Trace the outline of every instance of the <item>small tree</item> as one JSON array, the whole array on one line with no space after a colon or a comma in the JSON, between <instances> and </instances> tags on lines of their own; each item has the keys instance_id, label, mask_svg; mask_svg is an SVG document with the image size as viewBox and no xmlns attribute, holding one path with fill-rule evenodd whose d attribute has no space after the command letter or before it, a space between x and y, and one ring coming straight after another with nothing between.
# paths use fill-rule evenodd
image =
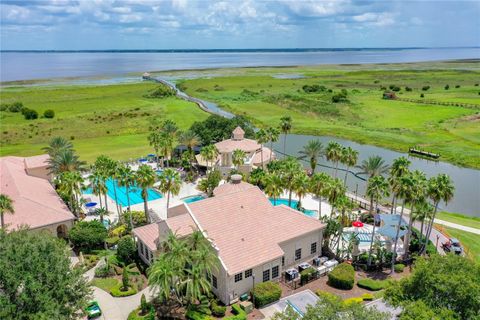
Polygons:
<instances>
[{"instance_id":1,"label":"small tree","mask_svg":"<svg viewBox=\"0 0 480 320\"><path fill-rule=\"evenodd\" d=\"M33 120L38 118L38 112L32 109L25 108L22 110L22 114L23 114L25 119L28 120Z\"/></svg>"},{"instance_id":2,"label":"small tree","mask_svg":"<svg viewBox=\"0 0 480 320\"><path fill-rule=\"evenodd\" d=\"M55 114L55 112L53 110L49 109L47 110L45 110L43 115L45 116L43 117L50 119L54 118Z\"/></svg>"},{"instance_id":3,"label":"small tree","mask_svg":"<svg viewBox=\"0 0 480 320\"><path fill-rule=\"evenodd\" d=\"M142 294L141 299L141 311L144 316L148 311L148 304L146 300L146 298L144 294Z\"/></svg>"},{"instance_id":4,"label":"small tree","mask_svg":"<svg viewBox=\"0 0 480 320\"><path fill-rule=\"evenodd\" d=\"M70 231L69 234L70 241L77 247L91 249L101 246L104 242L107 236L107 231L105 227L101 222L96 220L88 222L83 221L76 223Z\"/></svg>"},{"instance_id":5,"label":"small tree","mask_svg":"<svg viewBox=\"0 0 480 320\"><path fill-rule=\"evenodd\" d=\"M128 268L123 268L122 279L122 291L127 291L129 286L129 275L127 269Z\"/></svg>"},{"instance_id":6,"label":"small tree","mask_svg":"<svg viewBox=\"0 0 480 320\"><path fill-rule=\"evenodd\" d=\"M118 243L117 254L120 259L127 264L131 262L135 257L135 255L137 250L134 242L131 236L125 236L120 239Z\"/></svg>"},{"instance_id":7,"label":"small tree","mask_svg":"<svg viewBox=\"0 0 480 320\"><path fill-rule=\"evenodd\" d=\"M447 90L449 90L449 85L447 85L449 84L445 85L444 89Z\"/></svg>"}]
</instances>

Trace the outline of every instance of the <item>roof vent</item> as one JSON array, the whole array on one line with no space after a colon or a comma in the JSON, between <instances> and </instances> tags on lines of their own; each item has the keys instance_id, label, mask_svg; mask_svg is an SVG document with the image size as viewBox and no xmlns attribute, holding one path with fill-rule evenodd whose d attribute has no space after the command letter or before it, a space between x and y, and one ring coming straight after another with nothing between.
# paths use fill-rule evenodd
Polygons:
<instances>
[{"instance_id":1,"label":"roof vent","mask_svg":"<svg viewBox=\"0 0 480 320\"><path fill-rule=\"evenodd\" d=\"M234 184L239 184L242 180L242 175L238 174L235 174L231 176L231 183Z\"/></svg>"}]
</instances>

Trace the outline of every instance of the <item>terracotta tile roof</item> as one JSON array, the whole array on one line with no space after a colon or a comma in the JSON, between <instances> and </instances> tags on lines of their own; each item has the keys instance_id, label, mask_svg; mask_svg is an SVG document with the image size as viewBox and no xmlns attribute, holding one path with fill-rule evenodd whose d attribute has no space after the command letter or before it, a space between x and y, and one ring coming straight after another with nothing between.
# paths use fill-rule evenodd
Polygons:
<instances>
[{"instance_id":1,"label":"terracotta tile roof","mask_svg":"<svg viewBox=\"0 0 480 320\"><path fill-rule=\"evenodd\" d=\"M323 229L324 225L318 220L307 216L295 210L285 206L273 206L258 187L252 187L238 192L228 193L201 201L187 204L202 230L206 232L208 237L212 239L219 251L219 256L227 268L227 272L231 275L267 262L280 257L284 254L279 244L285 241L301 236L305 234Z\"/></svg>"},{"instance_id":2,"label":"terracotta tile roof","mask_svg":"<svg viewBox=\"0 0 480 320\"><path fill-rule=\"evenodd\" d=\"M26 173L25 168L26 163L37 163L42 158L36 157L31 162L28 158L16 157L2 157L0 160L0 192L7 195L12 199L15 212L13 215L7 214L4 215L5 223L9 225L9 229L15 229L22 225L27 225L33 229L60 222L74 220L74 216L57 194L51 184L46 180L41 178L30 176Z\"/></svg>"},{"instance_id":3,"label":"terracotta tile roof","mask_svg":"<svg viewBox=\"0 0 480 320\"><path fill-rule=\"evenodd\" d=\"M235 192L244 191L251 188L254 188L254 186L248 183L241 181L241 182L237 184L231 183L225 183L215 188L213 192L215 196L219 196Z\"/></svg>"},{"instance_id":4,"label":"terracotta tile roof","mask_svg":"<svg viewBox=\"0 0 480 320\"><path fill-rule=\"evenodd\" d=\"M49 157L47 154L46 154L35 156L24 158L25 162L25 168L29 169L33 168L44 167L48 166L47 159L48 161Z\"/></svg>"},{"instance_id":5,"label":"terracotta tile roof","mask_svg":"<svg viewBox=\"0 0 480 320\"><path fill-rule=\"evenodd\" d=\"M196 229L196 226L194 222L189 214L183 214L170 218L166 219L165 221L172 232L176 233L179 237L185 236L189 234L194 230Z\"/></svg>"},{"instance_id":6,"label":"terracotta tile roof","mask_svg":"<svg viewBox=\"0 0 480 320\"><path fill-rule=\"evenodd\" d=\"M156 223L152 223L147 225L133 229L133 231L134 235L141 239L144 244L152 251L156 251L157 249L157 242L159 234L158 226Z\"/></svg>"},{"instance_id":7,"label":"terracotta tile roof","mask_svg":"<svg viewBox=\"0 0 480 320\"><path fill-rule=\"evenodd\" d=\"M227 139L222 141L215 144L216 147L220 153L225 153L232 152L237 149L244 150L242 151L249 152L253 152L260 149L261 145L256 142L255 140L249 139L235 140L231 139Z\"/></svg>"},{"instance_id":8,"label":"terracotta tile roof","mask_svg":"<svg viewBox=\"0 0 480 320\"><path fill-rule=\"evenodd\" d=\"M272 155L272 159L275 159L275 153L273 152L271 153L269 148L265 147L263 147L263 162L266 163L270 162L271 161L270 156L270 152ZM261 166L262 162L262 155L260 150L256 152L253 158L253 164L257 166Z\"/></svg>"},{"instance_id":9,"label":"terracotta tile roof","mask_svg":"<svg viewBox=\"0 0 480 320\"><path fill-rule=\"evenodd\" d=\"M233 131L232 133L235 135L236 134L240 134L240 135L245 133L245 131L239 126L237 126Z\"/></svg>"}]
</instances>

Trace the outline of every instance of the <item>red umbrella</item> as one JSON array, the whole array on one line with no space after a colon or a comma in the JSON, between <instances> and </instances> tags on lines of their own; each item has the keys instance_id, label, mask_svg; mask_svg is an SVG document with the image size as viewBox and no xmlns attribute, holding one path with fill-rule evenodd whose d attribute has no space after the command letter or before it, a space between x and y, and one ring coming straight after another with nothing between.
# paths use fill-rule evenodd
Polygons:
<instances>
[{"instance_id":1,"label":"red umbrella","mask_svg":"<svg viewBox=\"0 0 480 320\"><path fill-rule=\"evenodd\" d=\"M364 224L362 222L358 221L355 221L351 224L355 227L363 227Z\"/></svg>"}]
</instances>

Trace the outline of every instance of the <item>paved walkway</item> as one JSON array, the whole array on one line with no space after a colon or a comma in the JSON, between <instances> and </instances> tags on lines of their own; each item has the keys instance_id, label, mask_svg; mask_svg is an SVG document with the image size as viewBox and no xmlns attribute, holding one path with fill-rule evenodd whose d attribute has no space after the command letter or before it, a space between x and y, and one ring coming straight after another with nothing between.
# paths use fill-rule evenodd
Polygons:
<instances>
[{"instance_id":1,"label":"paved walkway","mask_svg":"<svg viewBox=\"0 0 480 320\"><path fill-rule=\"evenodd\" d=\"M454 223L438 219L435 219L434 222L438 224L453 228L476 234L480 235L480 229L475 228L461 225Z\"/></svg>"}]
</instances>

